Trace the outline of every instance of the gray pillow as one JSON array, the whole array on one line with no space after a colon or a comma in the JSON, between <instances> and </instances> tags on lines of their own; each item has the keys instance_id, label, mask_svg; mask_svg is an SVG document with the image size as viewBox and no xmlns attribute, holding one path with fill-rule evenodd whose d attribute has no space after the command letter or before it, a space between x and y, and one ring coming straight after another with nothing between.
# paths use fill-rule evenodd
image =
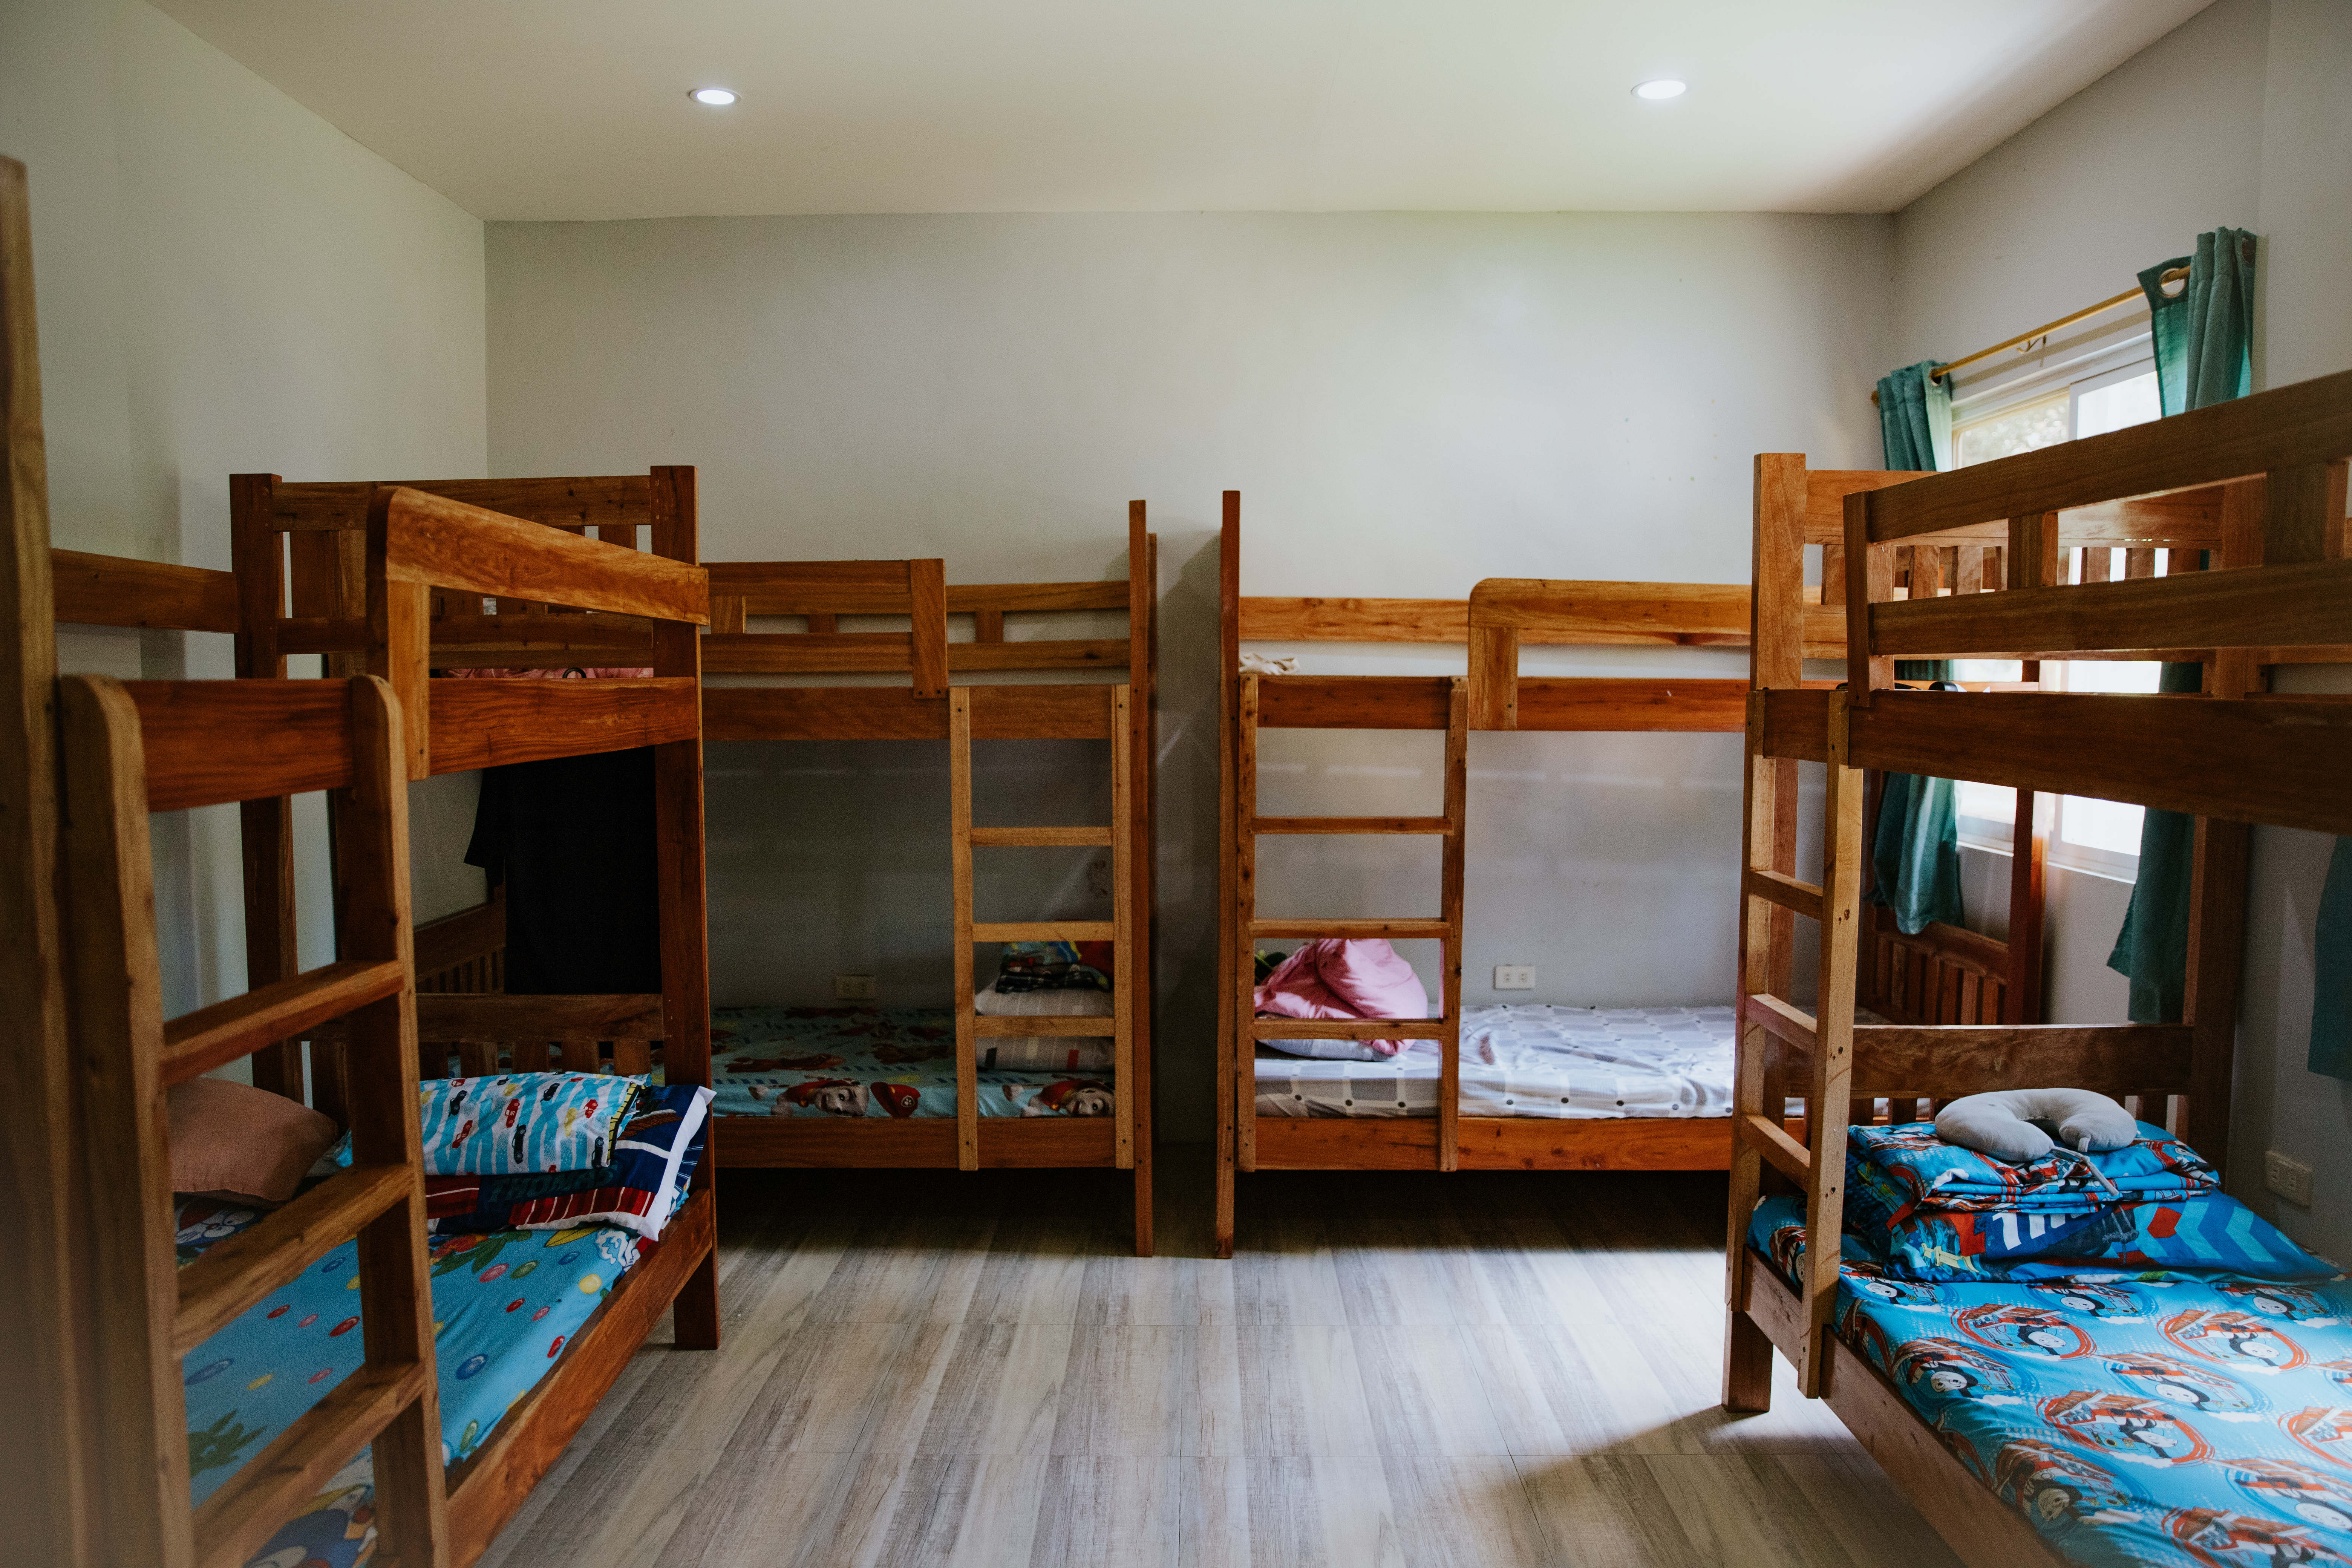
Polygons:
<instances>
[{"instance_id":1,"label":"gray pillow","mask_svg":"<svg viewBox=\"0 0 2352 1568\"><path fill-rule=\"evenodd\" d=\"M1948 1103L1934 1121L1937 1134L1948 1142L2009 1163L2030 1163L2049 1153L2056 1142L2079 1153L2127 1147L2138 1138L2137 1123L2119 1103L2105 1095L2077 1089L2052 1088L1987 1092L1967 1096Z\"/></svg>"}]
</instances>

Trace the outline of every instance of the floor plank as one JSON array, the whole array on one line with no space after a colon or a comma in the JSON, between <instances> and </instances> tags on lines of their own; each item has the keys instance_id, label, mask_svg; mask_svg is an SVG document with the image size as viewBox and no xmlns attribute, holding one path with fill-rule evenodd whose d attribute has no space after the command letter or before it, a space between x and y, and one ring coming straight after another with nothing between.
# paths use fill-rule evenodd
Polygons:
<instances>
[{"instance_id":1,"label":"floor plank","mask_svg":"<svg viewBox=\"0 0 2352 1568\"><path fill-rule=\"evenodd\" d=\"M1953 1568L1956 1560L1823 1406L1800 1399L1781 1366L1771 1413L1733 1419L1716 1407L1723 1178L1706 1175L1280 1173L1248 1178L1235 1258L1208 1258L1206 1159L1181 1149L1162 1154L1160 1258L1129 1256L1122 1180L1110 1173L728 1172L720 1226L723 1349L680 1353L660 1331L488 1555L485 1568Z\"/></svg>"}]
</instances>

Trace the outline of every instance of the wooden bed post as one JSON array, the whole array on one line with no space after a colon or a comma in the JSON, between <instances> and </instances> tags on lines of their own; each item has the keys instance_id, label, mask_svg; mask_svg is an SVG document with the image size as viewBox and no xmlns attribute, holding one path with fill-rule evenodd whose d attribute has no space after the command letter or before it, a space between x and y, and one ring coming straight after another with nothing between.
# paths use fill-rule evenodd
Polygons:
<instances>
[{"instance_id":1,"label":"wooden bed post","mask_svg":"<svg viewBox=\"0 0 2352 1568\"><path fill-rule=\"evenodd\" d=\"M1129 667L1128 731L1113 742L1129 747L1127 810L1114 819L1121 841L1128 845L1128 868L1124 883L1131 911L1127 986L1134 988L1129 1026L1132 1040L1129 1076L1119 1090L1132 1118L1134 1227L1137 1255L1149 1256L1155 1250L1154 1184L1156 1130L1152 1046L1156 1008L1154 871L1157 849L1153 784L1156 743L1157 568L1156 538L1148 531L1146 501L1130 501L1129 525Z\"/></svg>"},{"instance_id":2,"label":"wooden bed post","mask_svg":"<svg viewBox=\"0 0 2352 1568\"><path fill-rule=\"evenodd\" d=\"M2195 822L2183 1020L2193 1028L2189 1094L2180 1123L2173 1127L2227 1179L2235 1040L2238 1028L2245 931L2245 909L2251 831L2247 825L2200 816Z\"/></svg>"},{"instance_id":3,"label":"wooden bed post","mask_svg":"<svg viewBox=\"0 0 2352 1568\"><path fill-rule=\"evenodd\" d=\"M958 1169L968 1172L979 1169L973 897L971 689L960 686L947 690L950 779L951 877L954 909L952 930L957 1086Z\"/></svg>"},{"instance_id":4,"label":"wooden bed post","mask_svg":"<svg viewBox=\"0 0 2352 1568\"><path fill-rule=\"evenodd\" d=\"M654 747L655 801L664 1013L664 1062L666 1083L708 1085L711 1083L709 992L702 745L698 735ZM697 471L692 466L656 466L650 472L649 552L687 564L699 563ZM674 1341L680 1349L716 1350L721 1334L715 1247L678 1291L673 1308ZM663 620L653 624L655 675L694 679L699 690L701 635L693 624ZM696 1191L716 1188L715 1138L712 1157L701 1161L692 1184Z\"/></svg>"},{"instance_id":5,"label":"wooden bed post","mask_svg":"<svg viewBox=\"0 0 2352 1568\"><path fill-rule=\"evenodd\" d=\"M1116 1167L1137 1170L1137 1118L1135 1100L1135 1020L1139 1011L1134 993L1138 967L1134 960L1137 933L1131 870L1131 687L1123 684L1113 690L1110 746L1112 767L1110 832L1113 929L1115 1063Z\"/></svg>"},{"instance_id":6,"label":"wooden bed post","mask_svg":"<svg viewBox=\"0 0 2352 1568\"><path fill-rule=\"evenodd\" d=\"M1808 1398L1822 1394L1832 1321L1838 1289L1850 1086L1853 1075L1853 1037L1858 940L1859 883L1864 854L1862 836L1863 772L1849 765L1849 694L1840 692L1830 697L1825 819L1829 862L1821 892L1821 951L1809 1103L1812 1132L1807 1199L1808 1237L1804 1266L1805 1351L1798 1367L1801 1389Z\"/></svg>"},{"instance_id":7,"label":"wooden bed post","mask_svg":"<svg viewBox=\"0 0 2352 1568\"><path fill-rule=\"evenodd\" d=\"M230 476L232 563L236 571L241 624L235 638L236 671L239 679L285 679L286 660L278 651L278 622L286 612L282 534L275 528L277 474L249 473ZM282 797L240 803L247 985L255 987L290 978L299 966L294 909L291 800ZM254 1085L300 1101L306 1096L301 1042L289 1040L257 1054L250 1062ZM341 1047L320 1046L321 1053Z\"/></svg>"},{"instance_id":8,"label":"wooden bed post","mask_svg":"<svg viewBox=\"0 0 2352 1568\"><path fill-rule=\"evenodd\" d=\"M92 1363L82 1229L67 1160L75 1134L56 874L58 830L54 605L26 172L22 163L0 157L0 425L5 425L7 474L0 490L0 586L11 621L0 649L0 690L7 702L6 758L0 761L0 926L11 934L0 946L0 998L12 1018L11 1089L0 1111L0 1146L15 1193L0 1238L9 1261L0 1290L0 1331L43 1352L16 1356L0 1381L0 1406L13 1413L0 1444L0 1507L26 1561L79 1568L94 1565L85 1400Z\"/></svg>"},{"instance_id":9,"label":"wooden bed post","mask_svg":"<svg viewBox=\"0 0 2352 1568\"><path fill-rule=\"evenodd\" d=\"M1803 455L1759 454L1755 458L1749 698L1744 755L1743 867L1793 879L1796 868L1797 763L1765 754L1759 690L1798 688L1802 679L1804 527L1808 495ZM1781 1118L1781 1108L1766 1104L1766 1089L1776 1047L1765 1028L1748 1016L1748 998L1759 994L1786 997L1793 977L1794 911L1743 891L1734 1004L1740 1011L1733 1112L1737 1125L1748 1117ZM1758 1412L1770 1408L1772 1343L1745 1310L1748 1216L1761 1194L1762 1155L1747 1139L1734 1136L1730 1169L1726 1284L1727 1308L1722 1401L1728 1410Z\"/></svg>"},{"instance_id":10,"label":"wooden bed post","mask_svg":"<svg viewBox=\"0 0 2352 1568\"><path fill-rule=\"evenodd\" d=\"M1218 907L1221 923L1243 920L1236 900L1235 859L1237 838L1235 806L1238 639L1239 491L1223 491L1219 562L1220 632L1216 677L1220 775L1218 850ZM1231 1258L1234 1246L1236 1124L1245 1095L1248 1112L1254 1115L1254 1084L1244 1080L1242 1069L1246 1060L1236 1045L1246 1016L1236 1016L1236 961L1245 938L1224 932L1218 941L1216 1045L1213 1251L1219 1258Z\"/></svg>"},{"instance_id":11,"label":"wooden bed post","mask_svg":"<svg viewBox=\"0 0 2352 1568\"><path fill-rule=\"evenodd\" d=\"M1229 1000L1234 1023L1234 1169L1238 1173L1253 1173L1256 1167L1255 1070L1255 900L1259 676L1237 674L1234 732L1233 866L1233 929L1228 938L1233 965Z\"/></svg>"},{"instance_id":12,"label":"wooden bed post","mask_svg":"<svg viewBox=\"0 0 2352 1568\"><path fill-rule=\"evenodd\" d=\"M420 1387L374 1439L374 1470L382 1551L402 1563L436 1564L448 1560L449 1538L434 1351L435 1310L425 1239L407 802L402 710L386 683L364 677L350 682L354 754L353 784L337 796L348 879L341 958L352 961L389 960L401 965L407 981L397 994L352 1014L344 1062L354 1165L409 1165L409 1194L361 1229L357 1239L361 1311L369 1368L408 1363L426 1370Z\"/></svg>"},{"instance_id":13,"label":"wooden bed post","mask_svg":"<svg viewBox=\"0 0 2352 1568\"><path fill-rule=\"evenodd\" d=\"M1442 849L1440 918L1447 929L1441 942L1441 1005L1446 1029L1441 1042L1441 1078L1438 1112L1437 1164L1440 1171L1454 1172L1460 1163L1460 1062L1463 949L1463 889L1465 860L1466 758L1470 715L1470 696L1465 680L1457 679L1449 684L1442 800L1447 826ZM1511 658L1510 679L1516 680L1517 647L1514 638L1508 650Z\"/></svg>"}]
</instances>

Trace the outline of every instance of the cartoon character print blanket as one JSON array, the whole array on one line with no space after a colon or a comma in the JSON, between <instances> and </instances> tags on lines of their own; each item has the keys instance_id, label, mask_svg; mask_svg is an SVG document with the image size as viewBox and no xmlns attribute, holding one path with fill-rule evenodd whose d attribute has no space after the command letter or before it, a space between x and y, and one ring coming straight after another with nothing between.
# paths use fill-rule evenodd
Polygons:
<instances>
[{"instance_id":1,"label":"cartoon character print blanket","mask_svg":"<svg viewBox=\"0 0 2352 1568\"><path fill-rule=\"evenodd\" d=\"M641 1251L637 1237L599 1226L567 1231L512 1231L433 1238L430 1255L444 1460L452 1466L470 1457L509 1407L537 1384ZM200 1504L243 1464L362 1363L354 1243L344 1243L188 1353L181 1363L187 1405L192 1500ZM292 1522L256 1562L280 1568L276 1553L292 1551L314 1533L321 1549L286 1562L301 1565L315 1556L337 1567L366 1561L362 1541L372 1544L372 1487L363 1460L306 1516ZM257 1211L205 1197L183 1197L176 1211L181 1263L255 1223Z\"/></svg>"},{"instance_id":2,"label":"cartoon character print blanket","mask_svg":"<svg viewBox=\"0 0 2352 1568\"><path fill-rule=\"evenodd\" d=\"M875 1118L955 1117L957 1096L953 1015L943 1008L725 1007L714 1011L713 1112L723 1115ZM979 1039L979 1114L989 1117L1109 1116L1116 1107L1112 1074L1102 1068L1003 1068L992 1066L992 1039Z\"/></svg>"},{"instance_id":3,"label":"cartoon character print blanket","mask_svg":"<svg viewBox=\"0 0 2352 1568\"><path fill-rule=\"evenodd\" d=\"M1864 1239L1847 1237L1835 1330L1885 1375L1905 1401L1980 1481L2029 1519L2062 1560L2093 1568L2156 1563L2215 1568L2352 1563L2352 1283L2340 1277L2287 1282L2206 1268L2091 1269L2059 1277L1926 1281L1892 1278ZM1806 1245L1801 1199L1777 1195L1759 1205L1748 1233L1758 1250L1791 1279Z\"/></svg>"}]
</instances>

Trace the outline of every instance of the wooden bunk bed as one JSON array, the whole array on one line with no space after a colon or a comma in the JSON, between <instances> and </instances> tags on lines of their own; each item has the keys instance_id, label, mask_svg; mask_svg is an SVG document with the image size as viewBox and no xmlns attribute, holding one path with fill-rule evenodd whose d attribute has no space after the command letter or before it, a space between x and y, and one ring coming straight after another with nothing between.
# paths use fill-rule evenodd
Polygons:
<instances>
[{"instance_id":1,"label":"wooden bunk bed","mask_svg":"<svg viewBox=\"0 0 2352 1568\"><path fill-rule=\"evenodd\" d=\"M1522 646L1745 648L1750 637L1748 590L1741 585L1492 579L1479 584L1466 601L1244 597L1241 594L1238 492L1225 492L1221 569L1223 937L1221 943L1216 1231L1219 1256L1230 1256L1236 1173L1281 1169L1724 1170L1732 1162L1732 1139L1727 1117L1462 1116L1459 1007L1468 734L1477 731L1737 732L1744 727L1747 683L1733 679L1524 678L1518 670ZM1265 729L1439 730L1445 734L1443 814L1429 817L1262 817L1255 805L1258 736ZM1261 920L1256 913L1256 838L1268 834L1418 834L1443 839L1440 908L1433 918ZM1441 943L1441 1016L1410 1021L1313 1022L1254 1016L1255 943L1261 939L1384 937ZM1271 1117L1256 1112L1255 1041L1279 1038L1429 1038L1439 1043L1441 1064L1434 1117ZM2030 1005L2036 990L2039 946L2022 945L2014 960L2010 946L1959 929L1933 924L1915 938L1888 931L1887 1000L1898 1007L1915 976L1973 972L1965 997L1973 1022L1979 1010ZM1243 644L1256 641L1463 645L1464 677L1253 675L1240 668ZM1843 658L1842 620L1812 605L1803 636L1811 658ZM1827 485L1882 484L1908 475L1817 475ZM2021 970L2023 951L2035 952L2036 971ZM2038 882L2023 902L2038 911Z\"/></svg>"},{"instance_id":2,"label":"wooden bunk bed","mask_svg":"<svg viewBox=\"0 0 2352 1568\"><path fill-rule=\"evenodd\" d=\"M2352 563L2344 559L2346 454L2352 454L2352 374L2342 374L1889 489L1849 486L1835 528L1822 513L1837 485L1808 489L1800 458L1758 458L1754 675L1748 709L1740 1041L1727 1249L1725 1405L1738 1411L1769 1407L1773 1350L1792 1362L1805 1394L1824 1398L1965 1561L1980 1568L2062 1560L2027 1517L1956 1453L1957 1442L1916 1414L1886 1374L1831 1326L1838 1307L1848 1127L1885 1099L1915 1117L1962 1094L2042 1084L2096 1089L2178 1134L2226 1172L2251 823L2352 833L2352 700L2267 694L2263 667L2288 662L2352 662ZM2123 801L2196 817L2184 1021L2162 1025L1859 1024L1864 780L1875 768ZM1932 694L1889 689L1895 658L2035 658L2201 661L2204 695L2092 695L2017 690ZM1803 689L1805 543L1842 551L1849 680L1836 691ZM1793 1287L1748 1236L1760 1191L1780 1182L1804 1194L1803 1247ZM1818 887L1796 878L1794 784L1801 761L1827 764L1825 873ZM1789 1002L1796 919L1817 920L1823 931L1815 1011ZM1899 552L1927 572L1944 570L1957 550L1965 578L1942 595L1894 591ZM2129 549L2127 575L2060 571L2064 548ZM2150 554L2158 544L2205 553L2217 568L2152 576ZM1766 1109L1800 1095L1811 1113L1801 1142Z\"/></svg>"},{"instance_id":3,"label":"wooden bunk bed","mask_svg":"<svg viewBox=\"0 0 2352 1568\"><path fill-rule=\"evenodd\" d=\"M702 666L710 676L907 676L908 685L710 685L703 694L708 738L716 741L944 740L950 744L956 1114L952 1117L725 1116L717 1121L713 1143L722 1164L843 1167L1111 1167L1132 1172L1135 1251L1152 1251L1152 949L1157 546L1139 500L1130 505L1126 578L1084 583L949 585L941 561L712 563L712 626ZM1101 740L1109 743L1111 821L1095 826L1015 827L973 823L971 742L1004 739ZM1111 1037L1115 1059L1109 1116L982 1116L976 1079L981 1041L1014 1037ZM1108 941L1114 945L1113 1017L983 1017L975 1012L974 946L1016 941ZM1111 852L1112 917L1108 921L975 921L972 906L974 850L1102 845ZM1006 618L1124 613L1126 635L1114 638L1007 638ZM907 631L839 631L842 616L907 616ZM760 617L801 617L804 631L746 630ZM949 641L949 618L969 616L972 640Z\"/></svg>"},{"instance_id":4,"label":"wooden bunk bed","mask_svg":"<svg viewBox=\"0 0 2352 1568\"><path fill-rule=\"evenodd\" d=\"M562 1065L595 1067L598 1044L609 1041L616 1071L644 1073L659 1039L669 1083L708 1083L708 1015L702 858L698 658L708 579L695 559L693 470L674 468L614 479L461 481L422 485L287 484L268 475L233 480L236 574L56 551L49 555L58 622L232 634L246 701L314 706L341 680L284 679L289 654L323 653L331 672L364 670L402 700L400 778L647 745L655 749L664 992L618 996L438 995L414 1003L408 1078L446 1076L453 1049L471 1072ZM550 1369L446 1479L447 1561L463 1566L478 1558L561 1454L667 1310L680 1349L717 1347L715 1186L708 1160L658 1247L621 1278ZM305 775L243 801L248 977L258 996L295 984L291 793L331 786ZM324 1016L265 1011L282 1031L250 1053L255 1084L292 1097L308 1099L339 1121L363 1122L368 1097L348 1073L357 1036ZM576 664L585 656L654 668L653 678L607 680L431 680L430 669L457 665ZM504 907L499 900L403 939L403 963L463 963L446 933L497 925ZM347 960L359 916L346 806L335 801L338 943ZM635 527L651 523L651 552L634 549Z\"/></svg>"}]
</instances>

